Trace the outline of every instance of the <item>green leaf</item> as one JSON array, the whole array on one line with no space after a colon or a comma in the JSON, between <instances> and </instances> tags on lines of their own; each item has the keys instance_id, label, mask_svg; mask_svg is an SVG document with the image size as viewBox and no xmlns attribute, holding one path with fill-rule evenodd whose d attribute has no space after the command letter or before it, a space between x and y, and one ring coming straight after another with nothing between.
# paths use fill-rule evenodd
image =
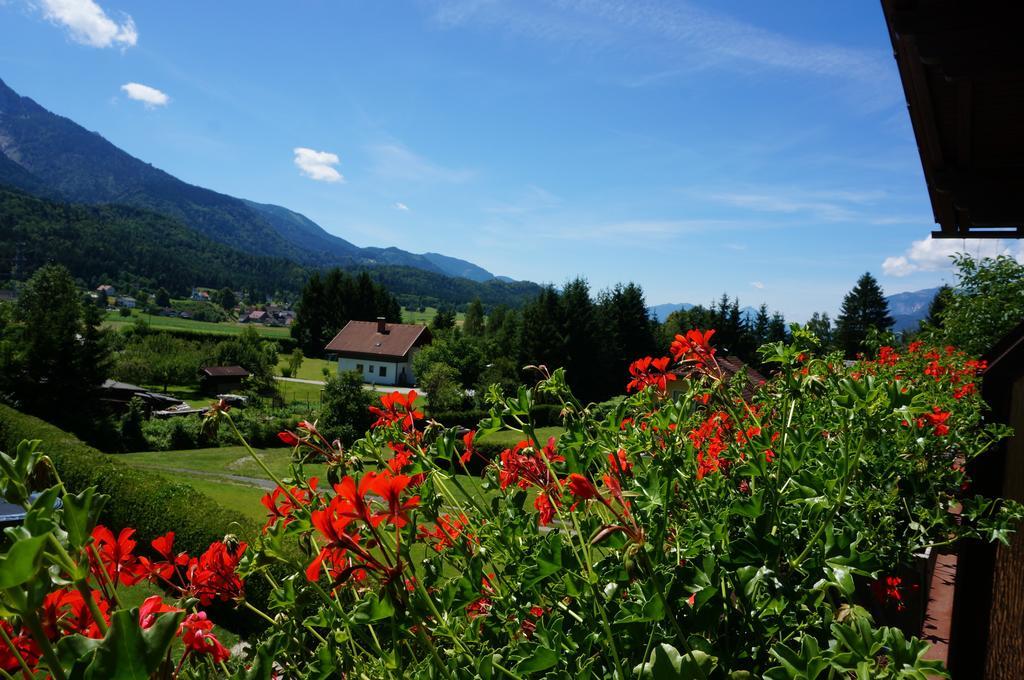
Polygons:
<instances>
[{"instance_id":1,"label":"green leaf","mask_svg":"<svg viewBox=\"0 0 1024 680\"><path fill-rule=\"evenodd\" d=\"M537 644L533 649L531 654L518 663L515 669L517 673L531 673L545 670L552 667L557 664L559 658L557 653L551 649Z\"/></svg>"},{"instance_id":2,"label":"green leaf","mask_svg":"<svg viewBox=\"0 0 1024 680\"><path fill-rule=\"evenodd\" d=\"M32 579L38 572L42 559L42 550L49 535L32 537L19 537L7 553L0 557L0 589L6 589L21 585Z\"/></svg>"},{"instance_id":3,"label":"green leaf","mask_svg":"<svg viewBox=\"0 0 1024 680\"><path fill-rule=\"evenodd\" d=\"M352 622L359 624L365 624L391 617L395 611L394 607L388 598L380 599L375 595L372 595L357 604L352 611Z\"/></svg>"},{"instance_id":4,"label":"green leaf","mask_svg":"<svg viewBox=\"0 0 1024 680\"><path fill-rule=\"evenodd\" d=\"M151 676L161 664L173 640L183 613L173 612L159 615L151 627L143 631L139 624L138 609L116 611L112 616L109 629L103 640L90 640L79 635L63 638L58 645L59 656L63 659L74 660L72 676L92 680L143 680Z\"/></svg>"},{"instance_id":5,"label":"green leaf","mask_svg":"<svg viewBox=\"0 0 1024 680\"><path fill-rule=\"evenodd\" d=\"M690 653L682 654L672 645L662 642L653 649L648 661L633 668L633 673L642 678L649 678L653 680L691 680L695 678L708 677L717 666L717 658L698 650L694 650Z\"/></svg>"},{"instance_id":6,"label":"green leaf","mask_svg":"<svg viewBox=\"0 0 1024 680\"><path fill-rule=\"evenodd\" d=\"M100 511L108 497L101 494L97 496L95 487L89 487L79 494L66 494L62 497L64 525L68 535L68 542L76 548L81 547L87 542L94 524L98 517Z\"/></svg>"}]
</instances>

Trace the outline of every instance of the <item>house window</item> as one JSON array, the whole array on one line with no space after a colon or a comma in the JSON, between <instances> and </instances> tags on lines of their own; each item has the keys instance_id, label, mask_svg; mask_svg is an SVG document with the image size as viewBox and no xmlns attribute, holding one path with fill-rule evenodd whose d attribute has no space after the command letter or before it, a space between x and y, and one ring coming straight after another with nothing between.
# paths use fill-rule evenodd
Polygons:
<instances>
[{"instance_id":1,"label":"house window","mask_svg":"<svg viewBox=\"0 0 1024 680\"><path fill-rule=\"evenodd\" d=\"M382 377L386 377L386 370L387 372L386 366L381 366L379 372L379 376Z\"/></svg>"},{"instance_id":2,"label":"house window","mask_svg":"<svg viewBox=\"0 0 1024 680\"><path fill-rule=\"evenodd\" d=\"M374 374L374 365L369 365L368 368L368 373L370 374Z\"/></svg>"},{"instance_id":3,"label":"house window","mask_svg":"<svg viewBox=\"0 0 1024 680\"><path fill-rule=\"evenodd\" d=\"M363 372L363 364L359 363L357 363L355 369L357 371L361 373Z\"/></svg>"}]
</instances>

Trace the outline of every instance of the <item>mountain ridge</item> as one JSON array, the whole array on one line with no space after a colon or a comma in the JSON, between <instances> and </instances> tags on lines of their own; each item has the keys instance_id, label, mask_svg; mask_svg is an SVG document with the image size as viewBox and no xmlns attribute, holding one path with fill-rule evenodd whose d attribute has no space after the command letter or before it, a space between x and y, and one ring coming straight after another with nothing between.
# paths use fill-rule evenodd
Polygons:
<instances>
[{"instance_id":1,"label":"mountain ridge","mask_svg":"<svg viewBox=\"0 0 1024 680\"><path fill-rule=\"evenodd\" d=\"M52 112L29 97L18 94L0 78L0 183L41 197L91 205L117 204L150 210L173 217L204 236L247 253L259 255L273 254L306 266L399 265L480 282L496 278L493 274L471 262L435 253L414 254L397 248L360 247L327 231L308 217L288 208L231 196L186 182L122 150L95 131L89 131L68 118Z\"/></svg>"}]
</instances>

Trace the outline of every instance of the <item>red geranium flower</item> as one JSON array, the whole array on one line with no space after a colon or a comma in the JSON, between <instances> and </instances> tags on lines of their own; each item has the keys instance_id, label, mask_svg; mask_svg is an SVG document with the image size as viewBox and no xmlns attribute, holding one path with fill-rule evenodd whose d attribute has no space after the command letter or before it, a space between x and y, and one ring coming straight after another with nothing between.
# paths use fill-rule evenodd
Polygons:
<instances>
[{"instance_id":1,"label":"red geranium flower","mask_svg":"<svg viewBox=\"0 0 1024 680\"><path fill-rule=\"evenodd\" d=\"M140 607L139 614L139 624L141 628L146 629L150 628L155 622L158 614L173 612L180 612L182 610L164 603L159 595L154 595L147 598Z\"/></svg>"},{"instance_id":2,"label":"red geranium flower","mask_svg":"<svg viewBox=\"0 0 1024 680\"><path fill-rule=\"evenodd\" d=\"M294 447L299 445L300 441L298 437L293 433L289 431L282 431L277 434L280 441L281 441L286 445Z\"/></svg>"},{"instance_id":3,"label":"red geranium flower","mask_svg":"<svg viewBox=\"0 0 1024 680\"><path fill-rule=\"evenodd\" d=\"M577 473L570 473L567 480L567 485L571 494L576 498L582 500L592 499L598 497L599 493L592 481L584 476Z\"/></svg>"},{"instance_id":4,"label":"red geranium flower","mask_svg":"<svg viewBox=\"0 0 1024 680\"><path fill-rule=\"evenodd\" d=\"M715 355L715 349L710 346L710 340L716 330L703 331L692 329L684 335L676 335L670 347L670 351L676 361L694 362L699 365L703 365Z\"/></svg>"},{"instance_id":5,"label":"red geranium flower","mask_svg":"<svg viewBox=\"0 0 1024 680\"><path fill-rule=\"evenodd\" d=\"M655 387L657 391L663 393L667 391L667 383L676 380L676 375L667 371L670 357L662 357L656 360L649 356L635 361L630 365L629 370L632 379L627 385L627 392L640 391L648 387Z\"/></svg>"},{"instance_id":6,"label":"red geranium flower","mask_svg":"<svg viewBox=\"0 0 1024 680\"><path fill-rule=\"evenodd\" d=\"M212 632L213 623L208 620L205 611L188 615L181 625L179 631L188 653L203 654L210 654L214 663L220 663L230 658L230 653L217 639Z\"/></svg>"},{"instance_id":7,"label":"red geranium flower","mask_svg":"<svg viewBox=\"0 0 1024 680\"><path fill-rule=\"evenodd\" d=\"M191 560L186 573L191 594L199 599L204 606L208 606L216 597L224 601L242 598L243 582L235 572L247 546L243 542L231 547L220 541L214 543L197 559Z\"/></svg>"},{"instance_id":8,"label":"red geranium flower","mask_svg":"<svg viewBox=\"0 0 1024 680\"><path fill-rule=\"evenodd\" d=\"M127 528L123 529L115 539L112 530L98 524L91 533L102 565L98 565L90 552L90 565L93 572L102 583L101 568L105 571L112 583L126 585L134 585L146 575L145 567L133 553L136 543L132 538L135 529Z\"/></svg>"},{"instance_id":9,"label":"red geranium flower","mask_svg":"<svg viewBox=\"0 0 1024 680\"><path fill-rule=\"evenodd\" d=\"M371 520L374 526L385 521L397 527L403 527L408 521L408 511L416 508L419 504L419 496L413 496L402 502L401 496L406 487L411 483L411 477L404 475L393 475L388 471L384 471L373 478L368 488L373 493L383 499L386 505L386 509L373 514Z\"/></svg>"},{"instance_id":10,"label":"red geranium flower","mask_svg":"<svg viewBox=\"0 0 1024 680\"><path fill-rule=\"evenodd\" d=\"M376 428L398 423L405 432L413 429L416 419L423 419L423 413L414 409L414 403L418 395L415 390L411 390L405 395L398 391L381 396L381 407L371 406L370 411L378 417L372 427Z\"/></svg>"},{"instance_id":11,"label":"red geranium flower","mask_svg":"<svg viewBox=\"0 0 1024 680\"><path fill-rule=\"evenodd\" d=\"M293 520L292 513L296 510L309 504L315 492L319 481L317 477L310 477L309 482L309 491L296 487L291 487L289 496L282 487L277 487L270 493L266 494L261 498L261 502L268 510L268 519L263 528L264 532L278 520L282 520L282 525L285 526Z\"/></svg>"},{"instance_id":12,"label":"red geranium flower","mask_svg":"<svg viewBox=\"0 0 1024 680\"><path fill-rule=\"evenodd\" d=\"M476 431L470 430L462 437L465 447L465 452L460 457L460 463L464 465L470 460L475 451L473 447L473 443Z\"/></svg>"}]
</instances>

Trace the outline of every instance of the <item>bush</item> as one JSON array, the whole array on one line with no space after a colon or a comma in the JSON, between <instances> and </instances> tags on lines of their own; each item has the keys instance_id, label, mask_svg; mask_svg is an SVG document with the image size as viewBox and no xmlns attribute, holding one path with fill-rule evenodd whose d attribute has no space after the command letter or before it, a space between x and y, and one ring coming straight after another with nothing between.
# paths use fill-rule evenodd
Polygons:
<instances>
[{"instance_id":1,"label":"bush","mask_svg":"<svg viewBox=\"0 0 1024 680\"><path fill-rule=\"evenodd\" d=\"M338 439L347 444L359 437L368 429L374 418L368 408L377 401L376 395L364 387L361 375L357 372L344 372L335 377L328 378L322 397L321 416L319 423L320 430L329 440Z\"/></svg>"},{"instance_id":2,"label":"bush","mask_svg":"<svg viewBox=\"0 0 1024 680\"><path fill-rule=\"evenodd\" d=\"M0 450L12 452L22 440L40 440L42 449L53 461L63 483L70 492L77 493L91 486L112 497L102 510L101 521L115 532L128 527L134 528L140 545L148 545L150 541L170 531L175 531L175 548L200 555L213 542L222 539L227 532L249 542L259 534L259 527L249 518L220 506L216 502L187 484L171 481L155 473L135 469L109 455L84 444L76 437L38 418L21 413L5 405L0 405ZM258 622L247 613L234 613L219 623L235 630L258 628ZM260 579L253 579L246 594L256 602L265 602L269 593Z\"/></svg>"}]
</instances>

